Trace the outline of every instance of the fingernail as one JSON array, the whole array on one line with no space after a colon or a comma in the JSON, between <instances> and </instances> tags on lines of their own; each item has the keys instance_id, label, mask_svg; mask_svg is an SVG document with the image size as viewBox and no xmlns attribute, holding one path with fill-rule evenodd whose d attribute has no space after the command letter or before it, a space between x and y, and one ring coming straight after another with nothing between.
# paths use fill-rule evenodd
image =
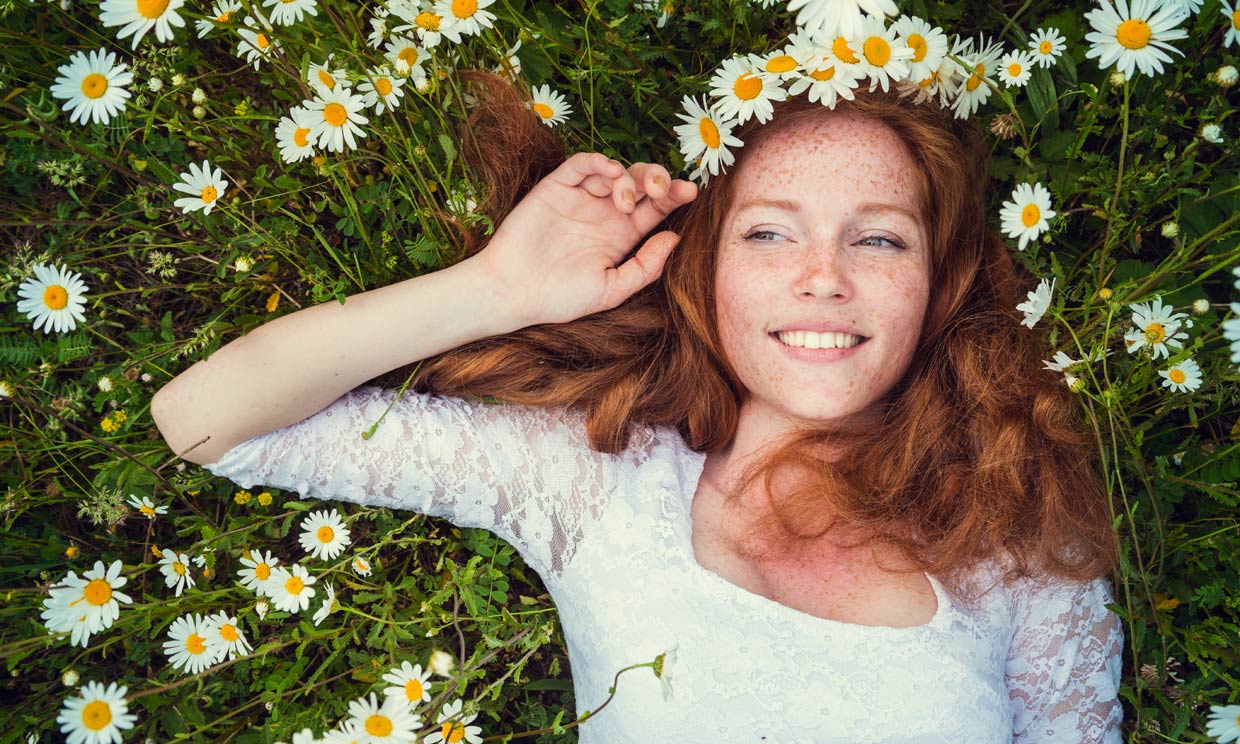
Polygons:
<instances>
[{"instance_id":1,"label":"fingernail","mask_svg":"<svg viewBox=\"0 0 1240 744\"><path fill-rule=\"evenodd\" d=\"M661 186L667 186L667 179L660 175L656 175L653 180L656 185Z\"/></svg>"},{"instance_id":2,"label":"fingernail","mask_svg":"<svg viewBox=\"0 0 1240 744\"><path fill-rule=\"evenodd\" d=\"M635 195L633 189L625 189L622 195L622 199L626 202L633 204L635 201Z\"/></svg>"}]
</instances>

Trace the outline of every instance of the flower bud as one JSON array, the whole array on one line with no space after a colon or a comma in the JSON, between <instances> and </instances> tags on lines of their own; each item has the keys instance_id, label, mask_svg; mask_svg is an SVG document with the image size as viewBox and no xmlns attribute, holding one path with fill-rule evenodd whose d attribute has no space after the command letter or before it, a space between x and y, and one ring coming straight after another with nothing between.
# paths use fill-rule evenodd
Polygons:
<instances>
[{"instance_id":1,"label":"flower bud","mask_svg":"<svg viewBox=\"0 0 1240 744\"><path fill-rule=\"evenodd\" d=\"M1174 221L1167 221L1162 224L1161 231L1162 236L1168 238L1173 238L1179 235L1179 225Z\"/></svg>"},{"instance_id":2,"label":"flower bud","mask_svg":"<svg viewBox=\"0 0 1240 744\"><path fill-rule=\"evenodd\" d=\"M1208 299L1200 298L1193 302L1192 307L1193 313L1199 315L1206 313L1210 310L1210 303Z\"/></svg>"},{"instance_id":3,"label":"flower bud","mask_svg":"<svg viewBox=\"0 0 1240 744\"><path fill-rule=\"evenodd\" d=\"M1235 84L1240 78L1240 74L1234 66L1230 65L1226 65L1217 69L1213 75L1214 82L1221 87L1229 87Z\"/></svg>"}]
</instances>

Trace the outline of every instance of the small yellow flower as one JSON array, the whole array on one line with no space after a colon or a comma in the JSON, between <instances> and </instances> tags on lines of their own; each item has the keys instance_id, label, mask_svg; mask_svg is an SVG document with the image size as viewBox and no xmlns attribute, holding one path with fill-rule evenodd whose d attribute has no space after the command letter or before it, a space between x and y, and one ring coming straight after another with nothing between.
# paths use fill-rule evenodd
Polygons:
<instances>
[{"instance_id":1,"label":"small yellow flower","mask_svg":"<svg viewBox=\"0 0 1240 744\"><path fill-rule=\"evenodd\" d=\"M203 567L201 573L203 578L208 578L211 576L212 572L210 567Z\"/></svg>"},{"instance_id":2,"label":"small yellow flower","mask_svg":"<svg viewBox=\"0 0 1240 744\"><path fill-rule=\"evenodd\" d=\"M1104 300L1110 299L1113 294L1112 290L1106 287L1103 287L1098 290L1098 297Z\"/></svg>"},{"instance_id":3,"label":"small yellow flower","mask_svg":"<svg viewBox=\"0 0 1240 744\"><path fill-rule=\"evenodd\" d=\"M272 495L266 491L262 491L257 497L258 503L262 506L269 506L272 502Z\"/></svg>"},{"instance_id":4,"label":"small yellow flower","mask_svg":"<svg viewBox=\"0 0 1240 744\"><path fill-rule=\"evenodd\" d=\"M111 433L116 431L119 429L119 425L112 420L111 414L100 421L100 427L106 432Z\"/></svg>"},{"instance_id":5,"label":"small yellow flower","mask_svg":"<svg viewBox=\"0 0 1240 744\"><path fill-rule=\"evenodd\" d=\"M241 490L235 494L234 501L238 504L243 505L249 502L253 495L247 490Z\"/></svg>"},{"instance_id":6,"label":"small yellow flower","mask_svg":"<svg viewBox=\"0 0 1240 744\"><path fill-rule=\"evenodd\" d=\"M151 545L151 551L152 555L157 559L163 559L163 553L161 549L155 545Z\"/></svg>"},{"instance_id":7,"label":"small yellow flower","mask_svg":"<svg viewBox=\"0 0 1240 744\"><path fill-rule=\"evenodd\" d=\"M234 107L234 111L235 115L245 117L248 113L248 101L242 101Z\"/></svg>"},{"instance_id":8,"label":"small yellow flower","mask_svg":"<svg viewBox=\"0 0 1240 744\"><path fill-rule=\"evenodd\" d=\"M200 492L200 490L194 490L185 492L189 495L193 496L197 496Z\"/></svg>"},{"instance_id":9,"label":"small yellow flower","mask_svg":"<svg viewBox=\"0 0 1240 744\"><path fill-rule=\"evenodd\" d=\"M123 409L116 411L112 414L118 424L126 420L127 416Z\"/></svg>"},{"instance_id":10,"label":"small yellow flower","mask_svg":"<svg viewBox=\"0 0 1240 744\"><path fill-rule=\"evenodd\" d=\"M80 553L80 549L74 545L69 545L64 552L65 557L71 559L76 557Z\"/></svg>"}]
</instances>

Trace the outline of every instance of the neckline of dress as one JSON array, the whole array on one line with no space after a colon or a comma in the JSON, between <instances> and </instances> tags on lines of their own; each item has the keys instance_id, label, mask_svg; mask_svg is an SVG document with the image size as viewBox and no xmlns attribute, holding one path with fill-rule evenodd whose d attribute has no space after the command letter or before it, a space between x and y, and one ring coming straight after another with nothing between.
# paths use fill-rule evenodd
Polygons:
<instances>
[{"instance_id":1,"label":"neckline of dress","mask_svg":"<svg viewBox=\"0 0 1240 744\"><path fill-rule=\"evenodd\" d=\"M686 559L692 570L703 576L716 593L727 592L728 597L737 597L754 607L782 613L795 621L808 625L817 624L856 634L899 635L924 633L944 628L949 622L953 604L939 580L927 572L923 572L936 595L937 606L935 614L924 624L909 626L870 625L846 622L815 616L745 589L701 565L694 554L692 542L693 525L691 513L692 503L704 470L706 455L684 447L687 463L683 471L686 476L680 490L680 502L684 528L678 532L683 536L681 543Z\"/></svg>"}]
</instances>

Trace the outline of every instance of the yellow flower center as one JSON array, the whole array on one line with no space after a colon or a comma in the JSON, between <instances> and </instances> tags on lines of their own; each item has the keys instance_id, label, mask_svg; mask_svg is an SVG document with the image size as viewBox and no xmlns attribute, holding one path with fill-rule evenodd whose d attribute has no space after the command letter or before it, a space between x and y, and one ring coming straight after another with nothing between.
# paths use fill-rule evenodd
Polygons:
<instances>
[{"instance_id":1,"label":"yellow flower center","mask_svg":"<svg viewBox=\"0 0 1240 744\"><path fill-rule=\"evenodd\" d=\"M766 62L765 69L769 72L778 74L788 72L794 69L797 64L796 60L790 55L783 54L774 57Z\"/></svg>"},{"instance_id":2,"label":"yellow flower center","mask_svg":"<svg viewBox=\"0 0 1240 744\"><path fill-rule=\"evenodd\" d=\"M112 718L112 713L110 705L106 701L96 700L87 704L82 710L82 723L88 729L94 731L99 731L110 725Z\"/></svg>"},{"instance_id":3,"label":"yellow flower center","mask_svg":"<svg viewBox=\"0 0 1240 744\"><path fill-rule=\"evenodd\" d=\"M1038 223L1040 219L1040 209L1034 204L1028 204L1023 209L1021 213L1021 222L1027 227L1031 227Z\"/></svg>"},{"instance_id":4,"label":"yellow flower center","mask_svg":"<svg viewBox=\"0 0 1240 744\"><path fill-rule=\"evenodd\" d=\"M1147 23L1140 19L1129 19L1120 24L1116 33L1116 39L1121 45L1129 49L1140 49L1147 46L1151 37L1151 31Z\"/></svg>"},{"instance_id":5,"label":"yellow flower center","mask_svg":"<svg viewBox=\"0 0 1240 744\"><path fill-rule=\"evenodd\" d=\"M207 186L203 188L200 199L205 203L212 203L218 198L218 192L214 186Z\"/></svg>"},{"instance_id":6,"label":"yellow flower center","mask_svg":"<svg viewBox=\"0 0 1240 744\"><path fill-rule=\"evenodd\" d=\"M220 23L224 23L229 21L232 15L232 11L225 11L217 16L215 20Z\"/></svg>"},{"instance_id":7,"label":"yellow flower center","mask_svg":"<svg viewBox=\"0 0 1240 744\"><path fill-rule=\"evenodd\" d=\"M364 559L359 558L355 560L355 565L356 569L362 572L369 571L369 565Z\"/></svg>"},{"instance_id":8,"label":"yellow flower center","mask_svg":"<svg viewBox=\"0 0 1240 744\"><path fill-rule=\"evenodd\" d=\"M1185 373L1179 369L1174 369L1169 372L1169 379L1176 384L1183 384L1186 379Z\"/></svg>"},{"instance_id":9,"label":"yellow flower center","mask_svg":"<svg viewBox=\"0 0 1240 744\"><path fill-rule=\"evenodd\" d=\"M176 574L182 576L186 573L186 569L185 565L179 562L173 562L172 566Z\"/></svg>"},{"instance_id":10,"label":"yellow flower center","mask_svg":"<svg viewBox=\"0 0 1240 744\"><path fill-rule=\"evenodd\" d=\"M329 89L334 89L336 82L335 78L325 70L320 69L317 74L321 84Z\"/></svg>"},{"instance_id":11,"label":"yellow flower center","mask_svg":"<svg viewBox=\"0 0 1240 744\"><path fill-rule=\"evenodd\" d=\"M149 517L154 517L156 514L155 510L149 506L143 505L139 507L139 511L143 514Z\"/></svg>"},{"instance_id":12,"label":"yellow flower center","mask_svg":"<svg viewBox=\"0 0 1240 744\"><path fill-rule=\"evenodd\" d=\"M151 19L157 19L161 17L167 9L169 4L169 0L136 0L137 11L146 18Z\"/></svg>"},{"instance_id":13,"label":"yellow flower center","mask_svg":"<svg viewBox=\"0 0 1240 744\"><path fill-rule=\"evenodd\" d=\"M333 102L326 105L323 110L324 118L327 123L333 126L342 126L347 119L348 115L346 108L342 104Z\"/></svg>"},{"instance_id":14,"label":"yellow flower center","mask_svg":"<svg viewBox=\"0 0 1240 744\"><path fill-rule=\"evenodd\" d=\"M913 49L914 53L912 60L914 62L921 62L928 52L928 46L924 37L919 34L913 34L909 36L907 43L909 47Z\"/></svg>"},{"instance_id":15,"label":"yellow flower center","mask_svg":"<svg viewBox=\"0 0 1240 744\"><path fill-rule=\"evenodd\" d=\"M390 735L393 729L392 721L386 716L376 714L368 717L365 723L366 732L371 735L385 737Z\"/></svg>"},{"instance_id":16,"label":"yellow flower center","mask_svg":"<svg viewBox=\"0 0 1240 744\"><path fill-rule=\"evenodd\" d=\"M413 702L420 701L423 695L423 686L419 680L414 679L408 681L405 685L405 693L408 700Z\"/></svg>"},{"instance_id":17,"label":"yellow flower center","mask_svg":"<svg viewBox=\"0 0 1240 744\"><path fill-rule=\"evenodd\" d=\"M1231 20L1233 28L1240 30L1240 8L1237 8L1231 15Z\"/></svg>"},{"instance_id":18,"label":"yellow flower center","mask_svg":"<svg viewBox=\"0 0 1240 744\"><path fill-rule=\"evenodd\" d=\"M1052 42L1048 40L1045 40L1040 43L1039 48L1039 52L1043 54L1049 54L1052 52L1053 48Z\"/></svg>"},{"instance_id":19,"label":"yellow flower center","mask_svg":"<svg viewBox=\"0 0 1240 744\"><path fill-rule=\"evenodd\" d=\"M239 636L235 626L231 624L222 624L219 629L220 634L226 641L233 642L237 640Z\"/></svg>"},{"instance_id":20,"label":"yellow flower center","mask_svg":"<svg viewBox=\"0 0 1240 744\"><path fill-rule=\"evenodd\" d=\"M1144 332L1145 339L1151 344L1159 344L1165 339L1165 331L1162 324L1155 322L1147 326Z\"/></svg>"},{"instance_id":21,"label":"yellow flower center","mask_svg":"<svg viewBox=\"0 0 1240 744\"><path fill-rule=\"evenodd\" d=\"M554 113L550 106L540 102L533 104L532 108L542 119L549 119L553 117Z\"/></svg>"},{"instance_id":22,"label":"yellow flower center","mask_svg":"<svg viewBox=\"0 0 1240 744\"><path fill-rule=\"evenodd\" d=\"M44 302L47 307L53 310L58 310L63 308L67 305L68 297L66 289L59 285L51 285L46 288L44 292Z\"/></svg>"},{"instance_id":23,"label":"yellow flower center","mask_svg":"<svg viewBox=\"0 0 1240 744\"><path fill-rule=\"evenodd\" d=\"M834 65L811 72L809 76L816 81L824 81L831 80L834 76L836 71Z\"/></svg>"},{"instance_id":24,"label":"yellow flower center","mask_svg":"<svg viewBox=\"0 0 1240 744\"><path fill-rule=\"evenodd\" d=\"M718 128L714 122L709 118L703 117L699 123L699 128L700 134L704 143L708 148L715 149L720 147L721 139Z\"/></svg>"},{"instance_id":25,"label":"yellow flower center","mask_svg":"<svg viewBox=\"0 0 1240 744\"><path fill-rule=\"evenodd\" d=\"M259 563L255 568L255 576L260 580L267 580L270 576L271 570L268 564L264 563Z\"/></svg>"},{"instance_id":26,"label":"yellow flower center","mask_svg":"<svg viewBox=\"0 0 1240 744\"><path fill-rule=\"evenodd\" d=\"M92 579L84 588L83 595L88 603L97 606L101 606L111 600L112 594L112 587L105 579Z\"/></svg>"},{"instance_id":27,"label":"yellow flower center","mask_svg":"<svg viewBox=\"0 0 1240 744\"><path fill-rule=\"evenodd\" d=\"M412 46L410 46L401 50L398 55L398 59L405 63L411 67L417 62L419 56L417 48Z\"/></svg>"},{"instance_id":28,"label":"yellow flower center","mask_svg":"<svg viewBox=\"0 0 1240 744\"><path fill-rule=\"evenodd\" d=\"M82 79L81 89L86 98L97 99L103 96L106 92L108 88L108 83L106 77L99 73L91 73Z\"/></svg>"},{"instance_id":29,"label":"yellow flower center","mask_svg":"<svg viewBox=\"0 0 1240 744\"><path fill-rule=\"evenodd\" d=\"M293 139L296 145L300 147L306 147L308 144L308 136L311 129L302 127L295 130L293 135ZM261 569L266 571L268 567L264 566L260 566ZM260 504L262 501L260 497ZM265 576L260 578L266 578Z\"/></svg>"},{"instance_id":30,"label":"yellow flower center","mask_svg":"<svg viewBox=\"0 0 1240 744\"><path fill-rule=\"evenodd\" d=\"M316 535L318 540L323 543L330 543L334 538L334 531L329 525L322 525L317 531Z\"/></svg>"},{"instance_id":31,"label":"yellow flower center","mask_svg":"<svg viewBox=\"0 0 1240 744\"><path fill-rule=\"evenodd\" d=\"M185 642L185 648L191 653L196 655L204 653L206 649L205 638L195 633L191 633Z\"/></svg>"},{"instance_id":32,"label":"yellow flower center","mask_svg":"<svg viewBox=\"0 0 1240 744\"><path fill-rule=\"evenodd\" d=\"M293 576L286 581L285 588L288 593L295 595L299 594L304 590L305 585L301 577Z\"/></svg>"},{"instance_id":33,"label":"yellow flower center","mask_svg":"<svg viewBox=\"0 0 1240 744\"><path fill-rule=\"evenodd\" d=\"M1018 63L1014 62L1009 65L1008 71L1010 77L1019 77L1022 71L1022 66Z\"/></svg>"},{"instance_id":34,"label":"yellow flower center","mask_svg":"<svg viewBox=\"0 0 1240 744\"><path fill-rule=\"evenodd\" d=\"M849 46L846 37L838 36L832 44L832 51L841 61L852 64L860 62Z\"/></svg>"},{"instance_id":35,"label":"yellow flower center","mask_svg":"<svg viewBox=\"0 0 1240 744\"><path fill-rule=\"evenodd\" d=\"M737 78L734 83L734 92L739 99L746 100L751 100L757 97L761 92L763 87L762 81L751 73L745 73Z\"/></svg>"},{"instance_id":36,"label":"yellow flower center","mask_svg":"<svg viewBox=\"0 0 1240 744\"><path fill-rule=\"evenodd\" d=\"M985 72L985 65L979 62L975 67L975 73L970 76L966 83L966 88L971 92L973 91L982 84Z\"/></svg>"},{"instance_id":37,"label":"yellow flower center","mask_svg":"<svg viewBox=\"0 0 1240 744\"><path fill-rule=\"evenodd\" d=\"M386 78L378 78L374 84L375 90L382 96L388 96L392 91L393 87L391 81Z\"/></svg>"},{"instance_id":38,"label":"yellow flower center","mask_svg":"<svg viewBox=\"0 0 1240 744\"><path fill-rule=\"evenodd\" d=\"M477 11L478 5L476 0L452 0L451 9L454 16L458 18L471 18Z\"/></svg>"},{"instance_id":39,"label":"yellow flower center","mask_svg":"<svg viewBox=\"0 0 1240 744\"><path fill-rule=\"evenodd\" d=\"M443 741L453 743L462 741L464 737L464 726L458 722L448 722L443 724L441 731L441 736L443 737Z\"/></svg>"},{"instance_id":40,"label":"yellow flower center","mask_svg":"<svg viewBox=\"0 0 1240 744\"><path fill-rule=\"evenodd\" d=\"M270 42L263 32L256 35L256 43L260 49L265 50L269 46Z\"/></svg>"},{"instance_id":41,"label":"yellow flower center","mask_svg":"<svg viewBox=\"0 0 1240 744\"><path fill-rule=\"evenodd\" d=\"M440 17L430 12L423 11L415 19L415 24L419 27L426 31L435 32L439 31Z\"/></svg>"},{"instance_id":42,"label":"yellow flower center","mask_svg":"<svg viewBox=\"0 0 1240 744\"><path fill-rule=\"evenodd\" d=\"M863 52L865 57L872 65L881 67L887 64L891 57L891 49L885 38L878 36L870 36L863 42Z\"/></svg>"}]
</instances>

